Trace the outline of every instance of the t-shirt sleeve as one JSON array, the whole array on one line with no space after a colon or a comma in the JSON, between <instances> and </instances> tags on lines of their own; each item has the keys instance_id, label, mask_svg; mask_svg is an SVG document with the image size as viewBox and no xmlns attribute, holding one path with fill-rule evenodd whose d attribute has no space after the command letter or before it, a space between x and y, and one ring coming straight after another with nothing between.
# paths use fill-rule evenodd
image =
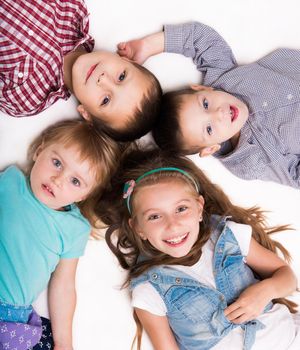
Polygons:
<instances>
[{"instance_id":1,"label":"t-shirt sleeve","mask_svg":"<svg viewBox=\"0 0 300 350\"><path fill-rule=\"evenodd\" d=\"M231 221L227 221L227 224L233 233L240 247L242 255L246 257L247 257L249 251L251 238L252 236L252 229L250 225L242 224Z\"/></svg>"},{"instance_id":2,"label":"t-shirt sleeve","mask_svg":"<svg viewBox=\"0 0 300 350\"><path fill-rule=\"evenodd\" d=\"M61 258L78 258L83 255L84 255L85 248L90 234L90 231L87 231L86 233L79 236L75 239L72 245L69 250L61 254Z\"/></svg>"},{"instance_id":3,"label":"t-shirt sleeve","mask_svg":"<svg viewBox=\"0 0 300 350\"><path fill-rule=\"evenodd\" d=\"M147 283L140 284L132 290L132 307L142 309L159 316L166 316L167 310L164 302L157 291L155 289L150 283L146 282Z\"/></svg>"}]
</instances>

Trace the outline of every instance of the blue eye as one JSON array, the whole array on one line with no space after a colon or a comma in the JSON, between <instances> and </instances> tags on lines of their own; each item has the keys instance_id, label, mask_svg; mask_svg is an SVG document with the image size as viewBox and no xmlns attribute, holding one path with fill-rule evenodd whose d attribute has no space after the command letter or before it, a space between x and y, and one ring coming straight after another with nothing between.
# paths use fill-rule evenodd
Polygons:
<instances>
[{"instance_id":1,"label":"blue eye","mask_svg":"<svg viewBox=\"0 0 300 350\"><path fill-rule=\"evenodd\" d=\"M209 105L208 102L208 101L205 97L202 102L203 106L203 108L207 110Z\"/></svg>"},{"instance_id":2,"label":"blue eye","mask_svg":"<svg viewBox=\"0 0 300 350\"><path fill-rule=\"evenodd\" d=\"M119 81L123 81L126 77L126 71L124 71L120 74L119 79Z\"/></svg>"},{"instance_id":3,"label":"blue eye","mask_svg":"<svg viewBox=\"0 0 300 350\"><path fill-rule=\"evenodd\" d=\"M209 124L206 128L207 133L210 135L211 135L213 131L211 126Z\"/></svg>"},{"instance_id":4,"label":"blue eye","mask_svg":"<svg viewBox=\"0 0 300 350\"><path fill-rule=\"evenodd\" d=\"M62 164L60 160L56 159L52 159L52 161L53 165L57 168L61 168L62 166Z\"/></svg>"},{"instance_id":5,"label":"blue eye","mask_svg":"<svg viewBox=\"0 0 300 350\"><path fill-rule=\"evenodd\" d=\"M110 102L110 98L107 96L102 100L101 105L101 106L106 105Z\"/></svg>"},{"instance_id":6,"label":"blue eye","mask_svg":"<svg viewBox=\"0 0 300 350\"><path fill-rule=\"evenodd\" d=\"M80 181L76 178L72 178L71 181L73 185L79 187L80 185Z\"/></svg>"}]
</instances>

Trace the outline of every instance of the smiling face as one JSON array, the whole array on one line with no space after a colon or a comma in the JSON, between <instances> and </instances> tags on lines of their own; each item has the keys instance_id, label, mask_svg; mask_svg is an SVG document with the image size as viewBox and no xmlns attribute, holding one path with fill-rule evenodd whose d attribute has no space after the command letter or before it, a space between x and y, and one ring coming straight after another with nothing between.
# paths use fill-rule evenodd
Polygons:
<instances>
[{"instance_id":1,"label":"smiling face","mask_svg":"<svg viewBox=\"0 0 300 350\"><path fill-rule=\"evenodd\" d=\"M134 196L132 204L134 219L130 219L129 223L142 238L147 240L158 250L170 256L179 258L187 255L190 251L197 240L199 233L199 222L202 218L202 213L204 201L203 197L198 195L191 185L187 184L186 181L179 179L168 179L166 183L165 181L153 185L149 185L140 188Z\"/></svg>"},{"instance_id":2,"label":"smiling face","mask_svg":"<svg viewBox=\"0 0 300 350\"><path fill-rule=\"evenodd\" d=\"M180 114L180 119L179 123L183 141L185 148L189 149L196 148L202 149L206 147L211 147L215 145L219 145L223 142L230 139L238 139L239 133L249 116L249 112L247 107L244 102L232 95L223 91L213 90L212 88L201 86L195 86L196 93L183 96Z\"/></svg>"},{"instance_id":3,"label":"smiling face","mask_svg":"<svg viewBox=\"0 0 300 350\"><path fill-rule=\"evenodd\" d=\"M70 204L83 200L92 190L96 183L95 177L93 172L90 168L89 162L80 160L78 150L74 147L65 148L62 144L53 144L44 148L39 147L34 156L34 164L30 174L30 181L32 192L38 200L50 208L57 210Z\"/></svg>"},{"instance_id":4,"label":"smiling face","mask_svg":"<svg viewBox=\"0 0 300 350\"><path fill-rule=\"evenodd\" d=\"M129 119L133 114L134 110L138 107L141 100L147 93L150 86L148 79L145 74L136 67L128 60L116 54L104 51L95 51L97 52L88 53L80 56L75 62L72 69L72 79L74 92L81 104L78 108L79 111L85 119L90 119L90 114L108 123L110 127L117 129L121 129L125 127Z\"/></svg>"}]
</instances>

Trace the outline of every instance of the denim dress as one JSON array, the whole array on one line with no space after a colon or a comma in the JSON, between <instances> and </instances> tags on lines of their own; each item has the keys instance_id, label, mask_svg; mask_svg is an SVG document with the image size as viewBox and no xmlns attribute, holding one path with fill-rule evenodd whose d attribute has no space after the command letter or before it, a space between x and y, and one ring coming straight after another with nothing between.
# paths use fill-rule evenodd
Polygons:
<instances>
[{"instance_id":1,"label":"denim dress","mask_svg":"<svg viewBox=\"0 0 300 350\"><path fill-rule=\"evenodd\" d=\"M212 219L212 231L211 238L215 245L213 261L213 269L216 285L216 289L209 287L183 272L169 266L161 266L152 268L130 282L132 290L141 283L149 282L156 290L166 305L168 321L177 341L180 350L205 350L210 349L236 327L241 327L244 331L244 339L243 350L250 350L255 341L256 331L265 327L260 321L254 320L241 324L232 324L224 315L224 309L238 298L242 291L251 285L259 281L255 276L252 270L246 265L238 243L233 233L226 224L226 219L215 216ZM264 311L272 309L272 303L268 303Z\"/></svg>"}]
</instances>

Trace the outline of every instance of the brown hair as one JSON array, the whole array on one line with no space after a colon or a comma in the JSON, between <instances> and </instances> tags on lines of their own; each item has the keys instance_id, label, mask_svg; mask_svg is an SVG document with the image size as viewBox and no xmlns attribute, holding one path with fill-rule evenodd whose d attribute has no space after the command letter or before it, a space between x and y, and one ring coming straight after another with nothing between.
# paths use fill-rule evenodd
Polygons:
<instances>
[{"instance_id":1,"label":"brown hair","mask_svg":"<svg viewBox=\"0 0 300 350\"><path fill-rule=\"evenodd\" d=\"M98 213L102 213L102 219L109 227L106 234L106 240L110 248L117 258L121 266L129 272L128 278L123 286L127 286L131 279L136 277L152 267L159 265L182 265L189 266L195 264L201 256L201 248L209 238L211 233L210 221L212 215L230 216L232 220L238 223L248 224L252 227L254 239L268 249L274 252L279 249L288 261L290 257L288 251L278 242L272 240L269 235L276 232L288 229L288 226L267 227L262 209L257 207L245 208L234 205L220 187L212 183L198 167L190 160L183 156L178 156L157 150L144 151L134 150L123 159L122 166L114 178L113 191L105 193L97 208ZM203 196L205 202L203 212L203 220L199 228L199 237L189 254L181 258L174 258L159 251L133 231L128 222L130 217L126 204L122 197L123 186L126 181L137 178L146 172L159 167L177 167L187 172L199 186L199 194ZM166 171L149 175L137 183L131 196L131 203L135 202L134 197L140 188L163 181L174 179L190 184L191 188L195 189L193 182L187 177L177 172ZM285 299L281 298L272 301L286 304L291 312L296 312L296 304ZM139 348L141 339L142 325L137 321L137 333L136 338ZM138 260L139 256L144 256L148 259ZM114 233L118 234L115 241ZM134 204L132 208L134 219Z\"/></svg>"},{"instance_id":2,"label":"brown hair","mask_svg":"<svg viewBox=\"0 0 300 350\"><path fill-rule=\"evenodd\" d=\"M110 126L109 122L105 122L99 118L92 116L92 121L95 126L96 127L104 132L114 140L123 142L132 141L143 136L151 130L159 113L162 94L162 90L158 79L146 68L134 62L131 63L144 74L148 81L149 86L147 91L140 102L137 101L137 105L131 117L129 115L126 125L121 129L115 129Z\"/></svg>"},{"instance_id":3,"label":"brown hair","mask_svg":"<svg viewBox=\"0 0 300 350\"><path fill-rule=\"evenodd\" d=\"M95 173L97 183L88 197L77 204L84 216L94 225L96 218L94 212L95 204L102 192L110 183L111 176L117 168L120 157L120 148L118 144L107 136L99 131L91 124L83 120L65 120L57 123L46 128L31 144L28 151L28 158L31 162L29 166L28 173L32 169L33 163L33 156L39 147L46 147L52 144L57 143L63 144L66 148L73 146L78 148L80 160L83 161L87 160Z\"/></svg>"},{"instance_id":4,"label":"brown hair","mask_svg":"<svg viewBox=\"0 0 300 350\"><path fill-rule=\"evenodd\" d=\"M185 155L197 153L201 150L197 146L189 148L186 148L184 144L184 137L180 129L180 125L179 121L180 117L181 107L183 103L184 96L197 93L196 91L190 88L186 88L181 90L168 92L163 95L159 117L157 119L155 123L152 131L153 137L157 145L163 150L167 150L172 151L176 153Z\"/></svg>"}]
</instances>

